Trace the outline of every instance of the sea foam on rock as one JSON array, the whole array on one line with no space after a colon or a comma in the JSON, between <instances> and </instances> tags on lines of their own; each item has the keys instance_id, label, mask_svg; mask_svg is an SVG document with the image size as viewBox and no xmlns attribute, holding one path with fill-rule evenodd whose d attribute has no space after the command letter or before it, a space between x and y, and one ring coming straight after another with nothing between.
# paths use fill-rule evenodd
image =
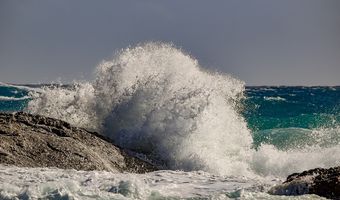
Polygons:
<instances>
[{"instance_id":1,"label":"sea foam on rock","mask_svg":"<svg viewBox=\"0 0 340 200\"><path fill-rule=\"evenodd\" d=\"M73 127L69 123L59 120L38 115L33 115L21 112L12 114L0 113L0 164L11 165L22 167L54 167L67 169L86 170L103 170L113 172L124 172L122 171L142 173L157 170L152 165L129 155L111 143L103 137L93 132L86 131L85 129Z\"/></svg>"}]
</instances>

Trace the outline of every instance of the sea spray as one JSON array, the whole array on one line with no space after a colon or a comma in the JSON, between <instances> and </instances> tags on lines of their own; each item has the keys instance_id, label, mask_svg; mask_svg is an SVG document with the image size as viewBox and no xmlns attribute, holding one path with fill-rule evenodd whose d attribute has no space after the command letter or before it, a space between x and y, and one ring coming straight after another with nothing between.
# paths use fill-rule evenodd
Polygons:
<instances>
[{"instance_id":1,"label":"sea spray","mask_svg":"<svg viewBox=\"0 0 340 200\"><path fill-rule=\"evenodd\" d=\"M338 143L325 147L315 144L305 148L278 149L270 144L262 144L256 148L252 148L253 142L252 135L243 117L239 114L238 107L244 91L244 83L228 75L208 72L203 70L196 60L172 45L160 43L149 43L119 51L111 61L104 61L96 67L96 78L93 82L78 83L71 89L57 87L51 88L46 87L43 91L31 93L33 100L29 102L27 109L31 113L45 115L64 120L76 125L97 131L109 137L119 146L143 153L162 163L169 169L178 169L187 171L202 170L217 174L237 176L284 176L290 173L316 167L325 167L337 165L340 158L340 148Z\"/></svg>"},{"instance_id":2,"label":"sea spray","mask_svg":"<svg viewBox=\"0 0 340 200\"><path fill-rule=\"evenodd\" d=\"M94 89L91 83L80 83L75 85L71 88L65 88L54 86L51 87L45 86L39 91L34 90L29 93L32 99L28 104L26 111L31 112L29 113L39 114L55 118L64 120L74 125L92 130L98 130L97 119L94 107L96 102L94 94Z\"/></svg>"},{"instance_id":3,"label":"sea spray","mask_svg":"<svg viewBox=\"0 0 340 200\"><path fill-rule=\"evenodd\" d=\"M244 120L236 111L235 106L244 89L244 82L226 75L205 72L200 68L197 61L171 45L158 43L149 43L126 49L117 54L112 61L104 61L96 69L96 80L91 83L79 84L72 90L57 88L46 88L44 93L35 93L27 109L32 113L47 115L70 122L75 125L96 130L109 137L119 146L147 154L164 163L169 169L196 170L201 169L218 173L240 175L248 173L246 162L249 158L249 151L252 143L252 139Z\"/></svg>"}]
</instances>

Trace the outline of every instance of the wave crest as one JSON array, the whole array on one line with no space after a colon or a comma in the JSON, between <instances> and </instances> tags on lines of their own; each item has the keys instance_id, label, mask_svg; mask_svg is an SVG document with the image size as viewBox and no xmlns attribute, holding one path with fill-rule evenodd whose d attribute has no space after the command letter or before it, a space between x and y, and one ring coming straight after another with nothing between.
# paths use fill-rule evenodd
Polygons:
<instances>
[{"instance_id":1,"label":"wave crest","mask_svg":"<svg viewBox=\"0 0 340 200\"><path fill-rule=\"evenodd\" d=\"M161 161L168 167L172 169L195 170L201 169L228 174L235 174L237 170L242 174L248 167L242 163L247 159L252 140L244 120L234 108L244 89L244 82L226 75L206 72L201 69L197 61L173 46L168 44L156 43L148 43L136 47L123 50L116 55L113 60L102 62L96 69L96 80L92 83L86 83L78 84L73 90L58 88L45 88L44 93L34 93L32 102L29 102L28 110L33 113L42 114L68 121L78 126L94 129L111 138L119 146L148 154ZM237 163L237 167L226 167Z\"/></svg>"}]
</instances>

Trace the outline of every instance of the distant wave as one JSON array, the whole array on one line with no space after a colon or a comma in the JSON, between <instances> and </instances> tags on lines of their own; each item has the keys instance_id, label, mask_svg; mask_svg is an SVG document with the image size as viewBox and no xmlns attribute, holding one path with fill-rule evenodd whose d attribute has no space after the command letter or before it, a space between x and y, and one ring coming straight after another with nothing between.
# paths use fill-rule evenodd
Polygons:
<instances>
[{"instance_id":1,"label":"distant wave","mask_svg":"<svg viewBox=\"0 0 340 200\"><path fill-rule=\"evenodd\" d=\"M0 86L11 87L23 90L30 91L42 91L41 88L37 87L32 87L24 85L11 84L7 83L0 82Z\"/></svg>"},{"instance_id":2,"label":"distant wave","mask_svg":"<svg viewBox=\"0 0 340 200\"><path fill-rule=\"evenodd\" d=\"M12 97L4 96L0 96L0 101L17 101L29 99L32 98L30 96L18 97Z\"/></svg>"},{"instance_id":3,"label":"distant wave","mask_svg":"<svg viewBox=\"0 0 340 200\"><path fill-rule=\"evenodd\" d=\"M263 97L265 99L263 100L272 101L286 101L286 99L278 96L276 97L265 97L267 96Z\"/></svg>"}]
</instances>

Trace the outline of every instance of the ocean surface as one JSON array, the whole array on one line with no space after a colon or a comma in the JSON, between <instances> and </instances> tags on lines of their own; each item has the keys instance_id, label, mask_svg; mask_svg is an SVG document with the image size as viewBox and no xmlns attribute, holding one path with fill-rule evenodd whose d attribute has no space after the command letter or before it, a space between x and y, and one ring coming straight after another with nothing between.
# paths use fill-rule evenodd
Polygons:
<instances>
[{"instance_id":1,"label":"ocean surface","mask_svg":"<svg viewBox=\"0 0 340 200\"><path fill-rule=\"evenodd\" d=\"M262 86L251 87L227 74L204 71L195 59L171 45L159 43L148 43L136 47L122 50L112 60L104 61L96 67L96 79L92 81L79 81L69 85L24 85L0 84L0 112L22 111L49 116L67 121L74 125L96 131L111 138L117 145L142 154L150 161L165 170L140 175L124 173L94 172L40 168L21 168L0 166L0 199L22 198L71 199L228 199L232 198L245 199L320 199L321 197L310 195L295 197L272 196L266 193L272 186L283 181L288 174L318 167L340 166L340 87Z\"/></svg>"}]
</instances>

